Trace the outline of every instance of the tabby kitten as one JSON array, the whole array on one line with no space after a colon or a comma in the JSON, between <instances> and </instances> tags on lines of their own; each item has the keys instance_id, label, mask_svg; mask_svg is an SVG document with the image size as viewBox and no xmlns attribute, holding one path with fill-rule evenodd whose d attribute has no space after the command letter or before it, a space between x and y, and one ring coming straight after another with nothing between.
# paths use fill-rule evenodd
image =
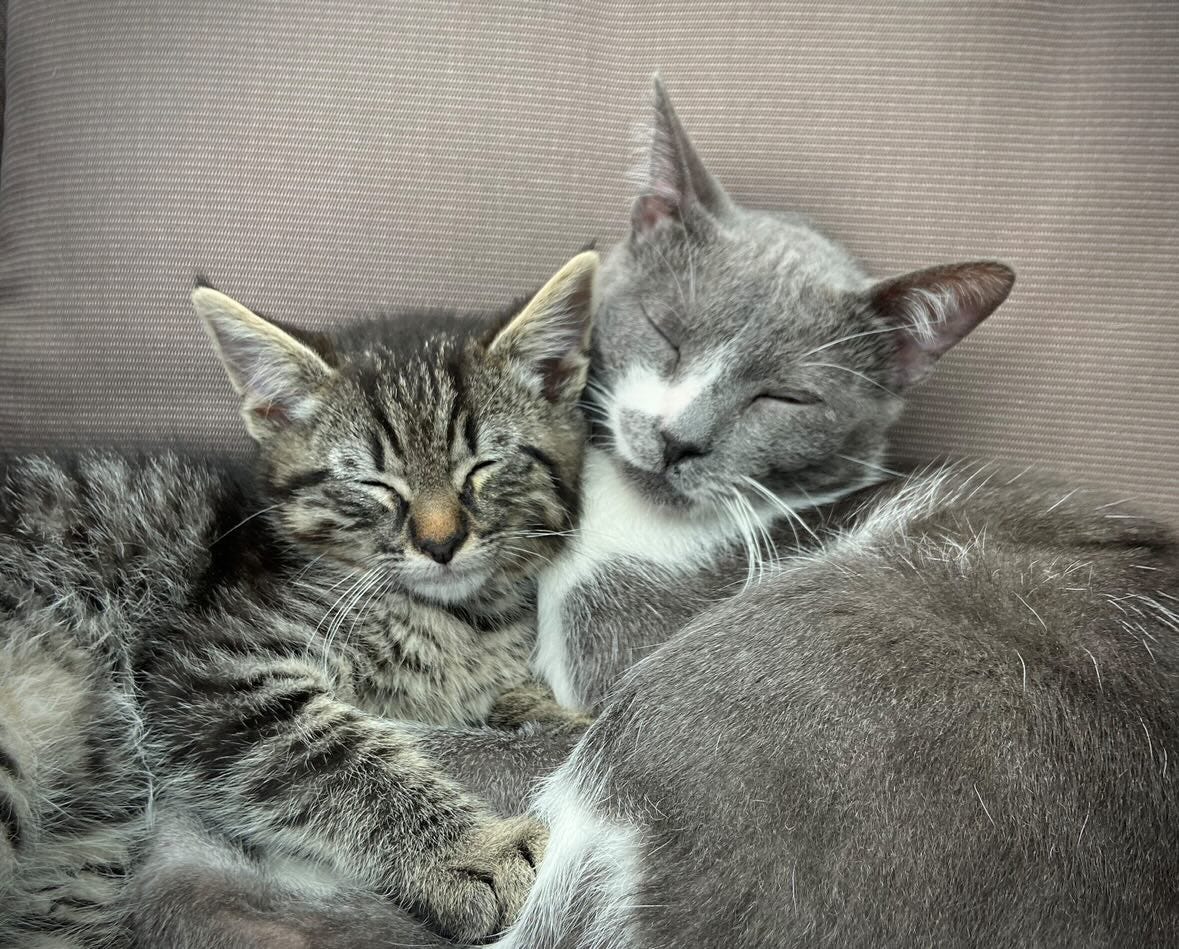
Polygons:
<instances>
[{"instance_id":1,"label":"tabby kitten","mask_svg":"<svg viewBox=\"0 0 1179 949\"><path fill-rule=\"evenodd\" d=\"M521 697L543 704L526 680L535 624L533 578L575 523L584 428L577 404L584 381L597 256L574 257L516 316L478 318L433 316L361 323L328 335L286 331L209 287L198 287L192 298L242 403L242 418L259 448L260 479L241 476L226 465L165 455L140 461L102 452L63 462L40 457L14 460L4 475L0 538L0 944L22 946L54 938L89 947L118 944L129 937L121 893L155 805L168 814L197 814L213 832L242 841L254 854L318 862L372 894L386 897L462 941L483 939L511 921L531 884L547 834L528 818L501 819L439 770L404 720L460 725L483 721L502 699L508 715L526 714Z\"/></svg>"}]
</instances>

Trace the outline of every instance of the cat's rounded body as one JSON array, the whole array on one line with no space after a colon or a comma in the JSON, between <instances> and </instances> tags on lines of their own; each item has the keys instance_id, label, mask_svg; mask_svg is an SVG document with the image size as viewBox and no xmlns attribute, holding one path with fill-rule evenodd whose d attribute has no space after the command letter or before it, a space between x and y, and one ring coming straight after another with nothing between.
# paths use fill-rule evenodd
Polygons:
<instances>
[{"instance_id":1,"label":"cat's rounded body","mask_svg":"<svg viewBox=\"0 0 1179 949\"><path fill-rule=\"evenodd\" d=\"M536 801L554 840L507 948L656 946L1172 945L1179 931L1179 775L1170 762L1179 742L1179 537L1141 511L1059 480L991 465L942 466L906 475L885 468L888 432L911 385L1004 300L1014 275L994 262L940 266L875 282L842 250L797 217L739 208L704 168L658 84L655 122L629 234L606 258L589 391L597 445L586 461L582 528L540 581L537 667L563 701L602 713Z\"/></svg>"}]
</instances>

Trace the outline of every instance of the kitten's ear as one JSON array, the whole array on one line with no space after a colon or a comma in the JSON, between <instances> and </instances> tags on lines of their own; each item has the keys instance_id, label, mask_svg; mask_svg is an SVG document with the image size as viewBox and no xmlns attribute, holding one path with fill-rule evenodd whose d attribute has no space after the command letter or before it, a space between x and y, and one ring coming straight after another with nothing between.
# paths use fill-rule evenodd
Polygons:
<instances>
[{"instance_id":1,"label":"kitten's ear","mask_svg":"<svg viewBox=\"0 0 1179 949\"><path fill-rule=\"evenodd\" d=\"M579 398L586 381L591 321L595 304L595 284L599 261L598 253L590 251L581 253L568 262L492 340L488 351L502 353L519 365L550 401L573 400Z\"/></svg>"},{"instance_id":2,"label":"kitten's ear","mask_svg":"<svg viewBox=\"0 0 1179 949\"><path fill-rule=\"evenodd\" d=\"M866 293L868 305L881 318L897 327L898 383L903 386L913 385L923 380L932 370L937 359L970 333L1007 298L1015 279L1015 273L1003 263L982 261L937 266L885 279L871 286Z\"/></svg>"},{"instance_id":3,"label":"kitten's ear","mask_svg":"<svg viewBox=\"0 0 1179 949\"><path fill-rule=\"evenodd\" d=\"M636 234L646 234L667 221L680 220L688 209L698 206L716 217L722 214L732 205L722 187L708 172L696 153L676 114L660 78L657 74L653 80L653 118L649 131L649 139L639 164L632 174L640 193L632 208L632 228Z\"/></svg>"},{"instance_id":4,"label":"kitten's ear","mask_svg":"<svg viewBox=\"0 0 1179 949\"><path fill-rule=\"evenodd\" d=\"M192 304L205 326L232 385L242 398L242 414L250 435L259 442L294 421L309 417L316 407L318 395L334 376L334 372L321 357L305 344L222 293L208 286L198 286L191 295Z\"/></svg>"}]
</instances>

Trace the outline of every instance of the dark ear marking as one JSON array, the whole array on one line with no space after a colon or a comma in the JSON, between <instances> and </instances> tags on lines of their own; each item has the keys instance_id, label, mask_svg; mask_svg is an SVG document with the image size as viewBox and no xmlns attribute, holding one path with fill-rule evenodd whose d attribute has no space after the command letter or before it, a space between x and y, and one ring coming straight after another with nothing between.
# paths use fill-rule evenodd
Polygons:
<instances>
[{"instance_id":1,"label":"dark ear marking","mask_svg":"<svg viewBox=\"0 0 1179 949\"><path fill-rule=\"evenodd\" d=\"M325 469L314 469L294 475L279 486L280 493L290 495L307 488L316 486L327 480L331 474Z\"/></svg>"},{"instance_id":2,"label":"dark ear marking","mask_svg":"<svg viewBox=\"0 0 1179 949\"><path fill-rule=\"evenodd\" d=\"M874 314L896 328L897 383L903 387L919 383L931 372L937 359L968 335L1006 299L1014 283L1015 275L1011 268L994 260L936 266L892 277L873 284L865 294L867 305Z\"/></svg>"},{"instance_id":3,"label":"dark ear marking","mask_svg":"<svg viewBox=\"0 0 1179 949\"><path fill-rule=\"evenodd\" d=\"M519 450L545 469L553 486L554 491L567 511L576 511L578 500L575 492L566 484L554 459L540 448L530 444L520 444Z\"/></svg>"},{"instance_id":4,"label":"dark ear marking","mask_svg":"<svg viewBox=\"0 0 1179 949\"><path fill-rule=\"evenodd\" d=\"M477 428L473 413L468 410L465 416L463 430L465 443L469 453L473 456L478 454Z\"/></svg>"}]
</instances>

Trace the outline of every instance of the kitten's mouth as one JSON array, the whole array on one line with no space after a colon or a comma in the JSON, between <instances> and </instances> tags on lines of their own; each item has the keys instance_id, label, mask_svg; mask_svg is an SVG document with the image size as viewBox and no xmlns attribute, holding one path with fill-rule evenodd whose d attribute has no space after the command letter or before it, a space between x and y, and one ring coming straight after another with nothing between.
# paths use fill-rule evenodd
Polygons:
<instances>
[{"instance_id":1,"label":"kitten's mouth","mask_svg":"<svg viewBox=\"0 0 1179 949\"><path fill-rule=\"evenodd\" d=\"M442 603L455 603L469 599L481 590L489 578L489 571L475 566L447 564L422 564L404 575L404 583L414 593L424 598Z\"/></svg>"}]
</instances>

